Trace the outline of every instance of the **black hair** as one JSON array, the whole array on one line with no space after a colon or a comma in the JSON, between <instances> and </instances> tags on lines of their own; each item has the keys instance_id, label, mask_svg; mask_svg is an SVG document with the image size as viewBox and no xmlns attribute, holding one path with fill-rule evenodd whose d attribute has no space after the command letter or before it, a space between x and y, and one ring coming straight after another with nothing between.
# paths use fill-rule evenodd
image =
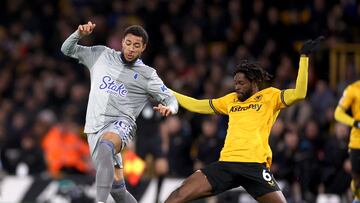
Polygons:
<instances>
[{"instance_id":1,"label":"black hair","mask_svg":"<svg viewBox=\"0 0 360 203\"><path fill-rule=\"evenodd\" d=\"M264 82L270 81L272 79L272 75L270 74L266 71L263 68L260 64L256 62L252 62L247 60L243 60L236 66L236 70L235 70L233 75L235 76L236 74L240 72L246 75L244 76L252 82L253 81L254 81L259 85Z\"/></svg>"},{"instance_id":2,"label":"black hair","mask_svg":"<svg viewBox=\"0 0 360 203\"><path fill-rule=\"evenodd\" d=\"M143 44L147 44L148 42L148 34L144 28L142 26L138 25L134 25L127 27L124 32L123 35L124 38L127 34L132 34L136 36L138 36L142 38Z\"/></svg>"}]
</instances>

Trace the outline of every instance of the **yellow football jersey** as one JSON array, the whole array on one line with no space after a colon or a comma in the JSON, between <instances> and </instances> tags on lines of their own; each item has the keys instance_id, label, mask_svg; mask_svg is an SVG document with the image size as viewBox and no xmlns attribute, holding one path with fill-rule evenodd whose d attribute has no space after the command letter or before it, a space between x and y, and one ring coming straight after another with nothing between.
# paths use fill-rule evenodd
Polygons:
<instances>
[{"instance_id":1,"label":"yellow football jersey","mask_svg":"<svg viewBox=\"0 0 360 203\"><path fill-rule=\"evenodd\" d=\"M281 91L278 89L270 87L259 91L243 102L238 100L236 93L232 93L220 98L210 100L210 105L216 113L224 114L229 116L228 128L224 146L221 152L220 161L235 162L245 162L266 163L268 167L271 165L272 157L272 152L268 143L270 131L281 109L287 107L281 100Z\"/></svg>"},{"instance_id":2,"label":"yellow football jersey","mask_svg":"<svg viewBox=\"0 0 360 203\"><path fill-rule=\"evenodd\" d=\"M349 109L350 106L352 114L352 115L355 120L360 120L360 81L358 81L350 85L344 90L343 95L339 102L339 106L345 110ZM360 149L360 129L353 127L351 131L350 141L349 144L349 148L356 149Z\"/></svg>"}]
</instances>

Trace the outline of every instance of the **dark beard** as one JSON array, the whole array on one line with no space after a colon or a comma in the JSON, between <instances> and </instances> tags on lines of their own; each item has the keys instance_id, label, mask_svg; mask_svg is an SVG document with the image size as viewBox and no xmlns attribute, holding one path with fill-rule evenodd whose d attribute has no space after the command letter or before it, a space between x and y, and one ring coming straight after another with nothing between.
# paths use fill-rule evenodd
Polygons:
<instances>
[{"instance_id":1,"label":"dark beard","mask_svg":"<svg viewBox=\"0 0 360 203\"><path fill-rule=\"evenodd\" d=\"M238 99L242 102L246 100L250 97L252 96L252 92L251 87L249 90L245 92L241 98L239 97Z\"/></svg>"},{"instance_id":2,"label":"dark beard","mask_svg":"<svg viewBox=\"0 0 360 203\"><path fill-rule=\"evenodd\" d=\"M123 54L121 52L120 56L124 64L130 66L134 64L138 58L133 59L135 60L130 61L126 60Z\"/></svg>"}]
</instances>

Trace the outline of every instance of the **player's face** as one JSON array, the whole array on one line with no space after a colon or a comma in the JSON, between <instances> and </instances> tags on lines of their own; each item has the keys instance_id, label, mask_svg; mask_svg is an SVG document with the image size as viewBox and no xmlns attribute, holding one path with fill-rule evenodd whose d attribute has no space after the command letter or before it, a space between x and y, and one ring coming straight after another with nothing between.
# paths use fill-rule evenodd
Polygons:
<instances>
[{"instance_id":1,"label":"player's face","mask_svg":"<svg viewBox=\"0 0 360 203\"><path fill-rule=\"evenodd\" d=\"M251 96L252 96L253 92L253 86L252 82L248 79L246 77L244 73L239 72L234 76L235 90L237 94L237 96L240 101L244 101Z\"/></svg>"},{"instance_id":2,"label":"player's face","mask_svg":"<svg viewBox=\"0 0 360 203\"><path fill-rule=\"evenodd\" d=\"M143 43L142 37L137 36L129 33L129 34L126 35L122 41L122 51L124 58L128 61L133 61L140 57L141 53L145 50L146 46L147 45Z\"/></svg>"}]
</instances>

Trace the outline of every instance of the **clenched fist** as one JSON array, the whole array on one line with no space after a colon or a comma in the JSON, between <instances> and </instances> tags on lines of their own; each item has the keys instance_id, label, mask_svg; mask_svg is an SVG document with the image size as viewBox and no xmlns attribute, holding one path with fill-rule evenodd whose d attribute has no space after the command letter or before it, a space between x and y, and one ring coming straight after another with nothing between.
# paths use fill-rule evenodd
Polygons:
<instances>
[{"instance_id":1,"label":"clenched fist","mask_svg":"<svg viewBox=\"0 0 360 203\"><path fill-rule=\"evenodd\" d=\"M87 24L79 25L77 30L80 36L81 37L86 36L90 34L91 34L94 29L96 25L97 24L93 24L90 20Z\"/></svg>"},{"instance_id":2,"label":"clenched fist","mask_svg":"<svg viewBox=\"0 0 360 203\"><path fill-rule=\"evenodd\" d=\"M303 45L303 46L300 51L300 54L309 56L311 54L317 51L321 43L325 38L324 36L320 36L314 40L307 40Z\"/></svg>"}]
</instances>

